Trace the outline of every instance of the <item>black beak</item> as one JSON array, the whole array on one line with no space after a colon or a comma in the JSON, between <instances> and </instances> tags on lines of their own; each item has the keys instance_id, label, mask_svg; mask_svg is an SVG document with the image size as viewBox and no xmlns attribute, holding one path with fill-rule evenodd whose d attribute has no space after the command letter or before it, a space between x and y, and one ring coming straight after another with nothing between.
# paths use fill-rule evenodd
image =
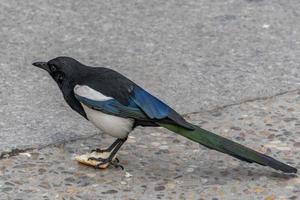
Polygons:
<instances>
[{"instance_id":1,"label":"black beak","mask_svg":"<svg viewBox=\"0 0 300 200\"><path fill-rule=\"evenodd\" d=\"M48 66L47 62L35 62L31 64L33 65L40 68L45 70L49 72L50 71Z\"/></svg>"}]
</instances>

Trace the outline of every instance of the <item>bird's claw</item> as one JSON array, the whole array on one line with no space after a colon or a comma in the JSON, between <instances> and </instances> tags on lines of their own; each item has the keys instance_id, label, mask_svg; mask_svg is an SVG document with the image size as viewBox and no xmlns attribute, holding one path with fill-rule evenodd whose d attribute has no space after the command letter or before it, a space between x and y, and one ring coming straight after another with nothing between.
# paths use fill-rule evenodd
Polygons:
<instances>
[{"instance_id":1,"label":"bird's claw","mask_svg":"<svg viewBox=\"0 0 300 200\"><path fill-rule=\"evenodd\" d=\"M94 160L99 162L101 162L96 165L95 166L96 169L100 168L101 165L110 164L116 168L122 168L120 169L124 170L124 167L121 165L117 163L119 163L119 159L117 158L114 159L114 161L107 159L101 158L89 157L88 160Z\"/></svg>"},{"instance_id":2,"label":"bird's claw","mask_svg":"<svg viewBox=\"0 0 300 200\"><path fill-rule=\"evenodd\" d=\"M94 160L99 162L106 163L108 162L108 160L103 158L89 157L88 160Z\"/></svg>"},{"instance_id":3,"label":"bird's claw","mask_svg":"<svg viewBox=\"0 0 300 200\"><path fill-rule=\"evenodd\" d=\"M109 152L109 151L105 149L101 149L97 148L96 149L92 149L91 152L92 154L93 152L100 153Z\"/></svg>"},{"instance_id":4,"label":"bird's claw","mask_svg":"<svg viewBox=\"0 0 300 200\"><path fill-rule=\"evenodd\" d=\"M115 158L115 160L110 162L110 164L116 168L121 168L121 170L124 170L124 167L121 165L117 163L119 163L119 159L117 158Z\"/></svg>"},{"instance_id":5,"label":"bird's claw","mask_svg":"<svg viewBox=\"0 0 300 200\"><path fill-rule=\"evenodd\" d=\"M122 165L115 163L116 164L111 164L116 168L121 168L121 170L124 170L124 167Z\"/></svg>"}]
</instances>

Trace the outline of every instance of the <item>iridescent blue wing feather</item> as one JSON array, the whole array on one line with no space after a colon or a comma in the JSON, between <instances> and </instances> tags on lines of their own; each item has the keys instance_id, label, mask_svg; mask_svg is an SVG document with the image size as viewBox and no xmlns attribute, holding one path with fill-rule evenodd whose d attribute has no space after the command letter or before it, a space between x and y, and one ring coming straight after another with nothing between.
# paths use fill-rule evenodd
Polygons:
<instances>
[{"instance_id":1,"label":"iridescent blue wing feather","mask_svg":"<svg viewBox=\"0 0 300 200\"><path fill-rule=\"evenodd\" d=\"M132 101L140 108L145 112L150 119L162 119L167 117L171 110L171 108L165 104L155 97L150 94L146 91L141 88L137 87L135 87L132 92L132 94L130 97L130 101Z\"/></svg>"},{"instance_id":2,"label":"iridescent blue wing feather","mask_svg":"<svg viewBox=\"0 0 300 200\"><path fill-rule=\"evenodd\" d=\"M138 87L134 87L129 98L129 102L131 105L133 101L150 119L154 119L158 120L167 119L178 125L188 129L193 130L194 128L182 117L180 115L167 105L143 89L137 86Z\"/></svg>"}]
</instances>

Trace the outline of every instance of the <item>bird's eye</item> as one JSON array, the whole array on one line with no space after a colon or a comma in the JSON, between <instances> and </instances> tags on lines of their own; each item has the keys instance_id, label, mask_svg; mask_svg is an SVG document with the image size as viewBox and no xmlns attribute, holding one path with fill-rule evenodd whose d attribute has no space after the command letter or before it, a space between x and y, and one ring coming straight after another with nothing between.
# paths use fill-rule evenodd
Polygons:
<instances>
[{"instance_id":1,"label":"bird's eye","mask_svg":"<svg viewBox=\"0 0 300 200\"><path fill-rule=\"evenodd\" d=\"M55 65L50 65L50 70L51 72L55 72L57 69Z\"/></svg>"},{"instance_id":2,"label":"bird's eye","mask_svg":"<svg viewBox=\"0 0 300 200\"><path fill-rule=\"evenodd\" d=\"M57 81L60 83L62 83L64 78L64 75L61 73L60 72L57 76Z\"/></svg>"}]
</instances>

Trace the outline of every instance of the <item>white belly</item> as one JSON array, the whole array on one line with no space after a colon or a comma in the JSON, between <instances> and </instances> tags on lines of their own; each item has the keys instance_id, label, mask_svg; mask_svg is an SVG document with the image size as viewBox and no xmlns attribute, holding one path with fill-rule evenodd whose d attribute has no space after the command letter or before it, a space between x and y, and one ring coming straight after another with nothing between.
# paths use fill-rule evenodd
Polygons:
<instances>
[{"instance_id":1,"label":"white belly","mask_svg":"<svg viewBox=\"0 0 300 200\"><path fill-rule=\"evenodd\" d=\"M102 112L95 110L92 109L82 104L83 107L88 119L97 127L103 131L104 132L114 137L119 138L124 138L128 136L129 132L131 132L133 127L134 121L133 119L123 118L111 115L106 114Z\"/></svg>"}]
</instances>

